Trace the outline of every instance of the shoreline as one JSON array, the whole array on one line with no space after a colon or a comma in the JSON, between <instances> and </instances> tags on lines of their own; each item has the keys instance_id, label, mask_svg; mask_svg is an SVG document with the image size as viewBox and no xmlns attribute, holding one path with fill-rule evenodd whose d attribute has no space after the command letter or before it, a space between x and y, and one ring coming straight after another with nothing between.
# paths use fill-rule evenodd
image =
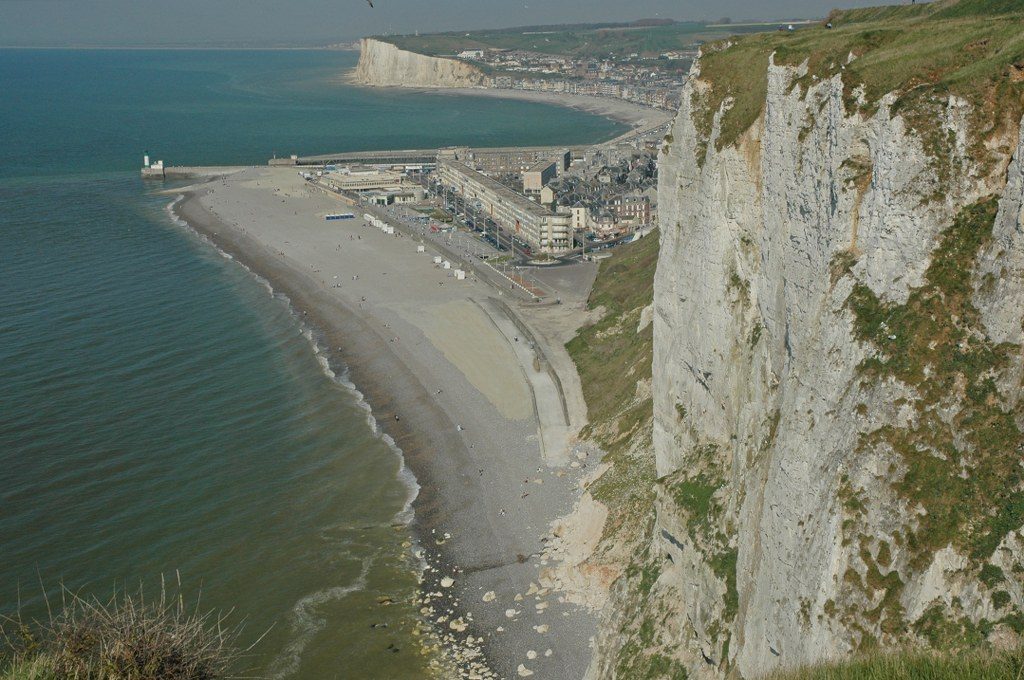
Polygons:
<instances>
[{"instance_id":1,"label":"shoreline","mask_svg":"<svg viewBox=\"0 0 1024 680\"><path fill-rule=\"evenodd\" d=\"M199 198L208 189L200 184L183 189L168 208L172 215L219 251L228 255L277 293L285 296L298 324L312 333L311 350L327 361L327 368L354 392L353 396L368 409L368 427L387 442L400 458L399 481L409 489L408 481L400 478L403 470L412 475L415 491L394 521L408 527L413 540L412 558L420 558L420 596L440 590L441 573L453 572L443 552L429 545L436 531L436 509L439 503L429 464L411 459L423 456L437 441L420 433L449 433L453 426L444 415L428 409L417 417L407 415L404 421L395 419L400 400L379 387L391 379L406 400L428 403L429 397L424 393L417 393L418 382L405 365L396 359L373 360L382 338L364 319L343 304L324 300L305 279L306 273L280 264L265 247L219 220L199 205ZM450 658L442 658L442 664L455 662ZM458 602L448 602L445 606L454 607ZM410 408L400 408L408 415Z\"/></svg>"},{"instance_id":2,"label":"shoreline","mask_svg":"<svg viewBox=\"0 0 1024 680\"><path fill-rule=\"evenodd\" d=\"M470 87L381 86L354 80L354 68L338 77L339 81L354 87L446 96L471 96L526 101L556 105L599 116L629 126L630 130L596 145L613 143L627 137L648 131L670 122L674 117L673 112L643 105L616 98L542 91Z\"/></svg>"},{"instance_id":3,"label":"shoreline","mask_svg":"<svg viewBox=\"0 0 1024 680\"><path fill-rule=\"evenodd\" d=\"M440 618L435 632L448 643L446 661L467 664L487 678L485 668L503 676L514 675L518 663L536 664L524 652L544 644L566 656L581 655L585 658L557 662L569 664L552 672L582 677L590 656L587 640L593 633L593 620L577 612L562 645L554 633L543 644L522 641L531 636L528 615L542 616L543 608L514 619L504 611L539 590L544 538L550 524L571 509L578 495L575 478L550 470L550 483L543 493L553 497L520 519L528 531L504 514L521 492L518 478L544 466L540 459L513 461L514 477L494 469L500 478L494 481L484 465L496 463L488 458L481 440L467 447L463 430L425 384L431 381L416 356L403 356L382 330L382 315L353 307L280 252L216 215L202 201L234 180L223 178L177 191L183 198L172 206L173 214L288 298L300 321L315 333L331 371L348 379L363 397L382 436L390 437L420 489L412 501L413 517L409 527L417 543L424 548L425 569L421 591L424 619ZM494 436L496 450L508 450L508 442L522 437L522 425L499 426L521 434ZM480 612L481 592L495 592L490 614ZM469 430L486 430L486 421L465 412ZM502 503L488 497L497 483L505 499ZM447 628L442 624L457 617L466 626ZM265 178L269 171L254 167L248 172ZM457 581L454 587L444 587L445 576ZM550 626L537 623L532 629L547 632ZM532 489L521 496L542 494ZM546 479L522 480L542 484Z\"/></svg>"}]
</instances>

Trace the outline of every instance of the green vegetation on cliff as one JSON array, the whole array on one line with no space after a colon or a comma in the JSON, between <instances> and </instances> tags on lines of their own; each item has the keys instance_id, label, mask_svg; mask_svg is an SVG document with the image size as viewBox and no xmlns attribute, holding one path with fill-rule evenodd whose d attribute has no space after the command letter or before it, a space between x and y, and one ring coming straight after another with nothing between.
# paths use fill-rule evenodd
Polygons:
<instances>
[{"instance_id":1,"label":"green vegetation on cliff","mask_svg":"<svg viewBox=\"0 0 1024 680\"><path fill-rule=\"evenodd\" d=\"M653 303L653 282L659 247L659 236L656 232L635 243L618 248L612 258L602 261L587 307L604 312L598 321L583 328L567 346L580 374L590 423L581 436L596 440L606 452L603 462L610 466L590 487L591 494L608 508L608 517L596 558L625 568L615 587L616 609L621 615L616 625L617 649L607 650L616 678L624 680L686 679L686 670L672 655L679 643L662 634L668 613L652 589L660 574L659 556L650 553L654 514L655 465L651 440L653 413L650 385L652 372L653 330L650 320L642 320L643 310Z\"/></svg>"},{"instance_id":2,"label":"green vegetation on cliff","mask_svg":"<svg viewBox=\"0 0 1024 680\"><path fill-rule=\"evenodd\" d=\"M904 536L914 557L913 568L926 568L936 550L952 543L978 560L987 560L1008 532L1024 525L1024 478L1020 466L1020 451L1024 446L1024 435L1015 421L1019 414L996 385L1016 346L993 343L986 334L980 315L972 302L974 269L979 249L989 241L997 207L995 198L986 198L960 212L934 252L922 286L913 290L904 304L884 303L864 284L856 284L848 302L856 318L855 333L877 351L860 366L864 380L895 378L916 390L916 422L904 428L887 425L863 437L864 448L886 446L898 455L906 468L892 486L913 507L924 509L916 527Z\"/></svg>"},{"instance_id":3,"label":"green vegetation on cliff","mask_svg":"<svg viewBox=\"0 0 1024 680\"><path fill-rule=\"evenodd\" d=\"M708 142L714 117L724 103L731 102L722 118L721 133L715 143L717 150L732 145L762 114L766 99L768 62L773 53L776 64L798 66L806 62L808 73L796 83L802 88L839 74L844 86L844 102L847 112L874 113L883 95L895 93L893 108L924 138L929 154L941 158L951 144L935 123L935 116L945 109L948 95L960 96L972 106L973 151L977 160L983 161L985 154L980 142L1020 122L1024 109L1024 4L1016 0L941 0L935 3L837 11L830 18L834 29L821 26L798 31L761 34L704 46L700 80L709 87L694 91L698 131ZM941 165L936 168L940 175L949 170Z\"/></svg>"},{"instance_id":4,"label":"green vegetation on cliff","mask_svg":"<svg viewBox=\"0 0 1024 680\"><path fill-rule=\"evenodd\" d=\"M642 310L653 302L653 281L658 252L658 232L619 249L613 257L602 261L587 306L593 310L600 309L604 312L597 322L581 329L575 338L567 344L567 349L578 370L588 411L589 424L581 436L594 438L607 453L606 461L613 465L591 488L594 497L608 505L611 513L606 531L613 531L622 523L650 515L653 501L654 465L652 451L643 460L633 460L629 451L638 440L649 443L653 408L650 394L637 386L649 383L652 374L653 328L651 324L638 331Z\"/></svg>"}]
</instances>

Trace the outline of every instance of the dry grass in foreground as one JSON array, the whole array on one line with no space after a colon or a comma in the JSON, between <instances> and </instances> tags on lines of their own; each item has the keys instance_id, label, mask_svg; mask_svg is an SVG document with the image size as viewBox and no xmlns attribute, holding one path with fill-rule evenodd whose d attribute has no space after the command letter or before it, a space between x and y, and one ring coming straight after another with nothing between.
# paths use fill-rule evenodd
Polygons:
<instances>
[{"instance_id":1,"label":"dry grass in foreground","mask_svg":"<svg viewBox=\"0 0 1024 680\"><path fill-rule=\"evenodd\" d=\"M51 612L49 621L26 623L18 617L0 621L0 680L218 680L229 677L229 669L235 667L243 653L236 645L239 626L226 626L226 615L199 612L198 605L186 605L181 596L169 596L165 587L155 601L147 601L140 587L136 593L117 592L108 600L86 599L65 590L59 610Z\"/></svg>"},{"instance_id":2,"label":"dry grass in foreground","mask_svg":"<svg viewBox=\"0 0 1024 680\"><path fill-rule=\"evenodd\" d=\"M1013 653L977 652L938 655L922 652L880 653L856 659L770 675L770 680L1024 680L1024 652L1019 650Z\"/></svg>"}]
</instances>

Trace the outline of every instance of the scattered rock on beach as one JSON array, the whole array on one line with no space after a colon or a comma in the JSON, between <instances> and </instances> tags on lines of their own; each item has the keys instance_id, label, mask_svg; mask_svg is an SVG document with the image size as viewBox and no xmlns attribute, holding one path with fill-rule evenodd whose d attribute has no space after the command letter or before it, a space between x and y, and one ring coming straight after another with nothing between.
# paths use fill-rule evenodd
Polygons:
<instances>
[{"instance_id":1,"label":"scattered rock on beach","mask_svg":"<svg viewBox=\"0 0 1024 680\"><path fill-rule=\"evenodd\" d=\"M440 585L445 588L448 588L454 585L454 579L449 577L445 577L440 580Z\"/></svg>"},{"instance_id":2,"label":"scattered rock on beach","mask_svg":"<svg viewBox=\"0 0 1024 680\"><path fill-rule=\"evenodd\" d=\"M517 610L509 608L505 612L506 617L511 619L512 618L516 616L519 612Z\"/></svg>"},{"instance_id":3,"label":"scattered rock on beach","mask_svg":"<svg viewBox=\"0 0 1024 680\"><path fill-rule=\"evenodd\" d=\"M528 650L527 653L527 659L532 660L536 659L537 655L536 651L532 650Z\"/></svg>"},{"instance_id":4,"label":"scattered rock on beach","mask_svg":"<svg viewBox=\"0 0 1024 680\"><path fill-rule=\"evenodd\" d=\"M484 594L482 598L483 602L490 602L496 599L496 595L494 591L489 591Z\"/></svg>"},{"instance_id":5,"label":"scattered rock on beach","mask_svg":"<svg viewBox=\"0 0 1024 680\"><path fill-rule=\"evenodd\" d=\"M533 671L529 670L523 664L519 664L517 668L517 672L520 677L529 677L533 675Z\"/></svg>"}]
</instances>

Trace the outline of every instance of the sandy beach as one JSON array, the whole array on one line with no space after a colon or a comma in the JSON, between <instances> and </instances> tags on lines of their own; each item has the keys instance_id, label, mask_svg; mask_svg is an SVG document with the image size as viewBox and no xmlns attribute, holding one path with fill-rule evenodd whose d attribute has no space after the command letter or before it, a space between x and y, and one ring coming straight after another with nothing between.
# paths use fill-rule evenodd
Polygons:
<instances>
[{"instance_id":1,"label":"sandy beach","mask_svg":"<svg viewBox=\"0 0 1024 680\"><path fill-rule=\"evenodd\" d=\"M647 125L656 126L669 121L673 116L671 112L651 107L644 106L624 100L607 97L552 92L506 89L476 88L447 88L443 89L426 89L421 91L461 96L466 95L488 97L502 99L514 99L547 103L564 106L604 117L634 126Z\"/></svg>"},{"instance_id":2,"label":"sandy beach","mask_svg":"<svg viewBox=\"0 0 1024 680\"><path fill-rule=\"evenodd\" d=\"M541 678L580 678L589 663L595 621L588 611L571 604L551 586L551 570L543 553L552 522L574 509L581 476L594 468L584 452L566 448L582 414L577 382L566 374L564 407L552 402L550 379L537 350L549 352L560 374L571 369L561 347L543 345L559 333L538 333L541 348L531 348L508 313L507 295L471 274L461 281L432 261L438 251L428 242L420 253L414 235L388 235L364 223L361 212L308 186L293 169L252 168L190 188L174 209L178 216L286 295L305 323L315 330L333 368L346 374L364 395L383 431L395 440L422 489L414 503L414 528L426 553L423 612L451 641L459 656L479 656L496 677L517 677L528 671ZM355 211L357 219L326 222L325 213ZM475 667L482 677L491 677L483 667ZM558 322L571 327L574 318Z\"/></svg>"}]
</instances>

